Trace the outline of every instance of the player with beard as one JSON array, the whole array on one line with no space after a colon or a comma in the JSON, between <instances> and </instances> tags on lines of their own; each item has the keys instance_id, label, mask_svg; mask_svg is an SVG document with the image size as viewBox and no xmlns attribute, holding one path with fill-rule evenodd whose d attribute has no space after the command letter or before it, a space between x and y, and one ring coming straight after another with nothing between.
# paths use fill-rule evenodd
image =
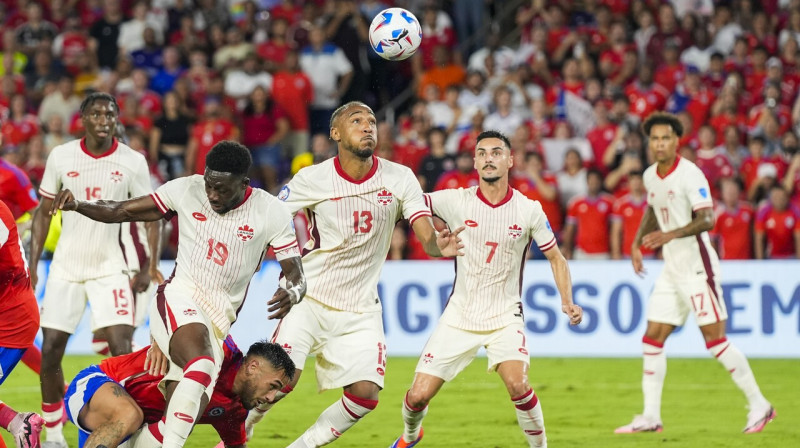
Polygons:
<instances>
[{"instance_id":1,"label":"player with beard","mask_svg":"<svg viewBox=\"0 0 800 448\"><path fill-rule=\"evenodd\" d=\"M414 381L404 400L402 412L405 428L402 436L395 441L392 448L414 447L423 437L422 422L429 403L446 381L450 381L472 362L480 347L485 347L488 355L488 372L498 371L516 408L517 419L530 447L547 447L541 406L528 380L529 358L525 337L521 298L521 278L530 243L533 239L549 261L561 297L562 309L573 325L580 324L583 315L581 307L573 303L571 281L568 265L559 248L547 218L539 202L531 200L509 186L509 171L513 164L510 142L501 132L485 131L479 135L475 151L475 166L480 176L479 186L465 189L448 189L427 194L425 200L433 214L452 226L465 223L467 227L462 234L466 254L456 260L457 275L449 302L417 365Z\"/></svg>"},{"instance_id":2,"label":"player with beard","mask_svg":"<svg viewBox=\"0 0 800 448\"><path fill-rule=\"evenodd\" d=\"M316 356L316 376L320 390L343 388L343 396L323 412L312 426L288 447L293 448L316 447L331 443L377 406L379 392L384 384L386 348L381 309L377 288L380 272L387 255L395 223L406 218L429 255L437 257L457 256L460 247L459 230L436 233L418 181L410 168L373 156L376 145L376 119L372 110L361 102L350 102L334 111L330 123L330 138L338 143L338 155L319 164L304 168L281 190L279 196L294 214L302 209L308 217L310 239L304 247L302 261L308 280L306 298L283 319L276 329L272 340L284 348L298 367L303 367L308 356ZM297 384L302 373L299 369L291 385L277 395L280 399ZM251 412L251 423L258 420L271 405L261 407L261 413Z\"/></svg>"}]
</instances>

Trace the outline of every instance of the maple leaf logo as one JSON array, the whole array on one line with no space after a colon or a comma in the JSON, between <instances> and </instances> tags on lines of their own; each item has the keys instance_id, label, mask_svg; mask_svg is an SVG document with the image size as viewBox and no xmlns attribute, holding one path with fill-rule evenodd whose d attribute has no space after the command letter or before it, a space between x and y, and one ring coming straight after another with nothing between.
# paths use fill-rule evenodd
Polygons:
<instances>
[{"instance_id":1,"label":"maple leaf logo","mask_svg":"<svg viewBox=\"0 0 800 448\"><path fill-rule=\"evenodd\" d=\"M431 363L434 357L431 353L428 353L424 355L424 357L423 362L427 364Z\"/></svg>"},{"instance_id":2,"label":"maple leaf logo","mask_svg":"<svg viewBox=\"0 0 800 448\"><path fill-rule=\"evenodd\" d=\"M519 238L522 234L523 232L521 227L516 224L508 227L508 233L511 238L515 240Z\"/></svg>"},{"instance_id":3,"label":"maple leaf logo","mask_svg":"<svg viewBox=\"0 0 800 448\"><path fill-rule=\"evenodd\" d=\"M248 241L252 239L254 235L254 230L246 224L244 225L239 227L236 233L239 238L243 241Z\"/></svg>"},{"instance_id":4,"label":"maple leaf logo","mask_svg":"<svg viewBox=\"0 0 800 448\"><path fill-rule=\"evenodd\" d=\"M385 189L384 189L377 193L377 197L378 203L379 203L383 205L389 205L393 200L393 194Z\"/></svg>"},{"instance_id":5,"label":"maple leaf logo","mask_svg":"<svg viewBox=\"0 0 800 448\"><path fill-rule=\"evenodd\" d=\"M117 170L117 171L112 172L110 176L112 182L118 183L122 181L123 177L123 173Z\"/></svg>"}]
</instances>

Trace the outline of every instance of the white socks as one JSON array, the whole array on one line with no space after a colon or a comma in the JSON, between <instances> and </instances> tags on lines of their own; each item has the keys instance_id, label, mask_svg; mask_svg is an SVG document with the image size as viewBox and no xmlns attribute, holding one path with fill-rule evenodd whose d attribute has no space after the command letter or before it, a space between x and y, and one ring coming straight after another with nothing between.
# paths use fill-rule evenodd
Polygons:
<instances>
[{"instance_id":1,"label":"white socks","mask_svg":"<svg viewBox=\"0 0 800 448\"><path fill-rule=\"evenodd\" d=\"M769 403L761 393L748 362L746 358L736 346L729 342L725 337L719 340L708 342L706 345L710 353L729 371L734 382L740 388L747 398L751 410L769 407Z\"/></svg>"},{"instance_id":2,"label":"white socks","mask_svg":"<svg viewBox=\"0 0 800 448\"><path fill-rule=\"evenodd\" d=\"M322 413L314 424L299 438L286 448L314 448L329 444L337 439L364 416L376 408L378 401L361 398L345 392L342 398L333 404Z\"/></svg>"},{"instance_id":3,"label":"white socks","mask_svg":"<svg viewBox=\"0 0 800 448\"><path fill-rule=\"evenodd\" d=\"M46 437L46 441L51 442L66 443L63 433L63 418L64 412L63 401L56 403L42 403L42 416L45 422Z\"/></svg>"},{"instance_id":4,"label":"white socks","mask_svg":"<svg viewBox=\"0 0 800 448\"><path fill-rule=\"evenodd\" d=\"M183 377L179 382L173 393L167 410L165 423L163 427L163 448L181 448L185 443L186 439L192 430L200 410L202 398L204 394L210 395L217 378L218 370L211 357L196 357L185 365Z\"/></svg>"},{"instance_id":5,"label":"white socks","mask_svg":"<svg viewBox=\"0 0 800 448\"><path fill-rule=\"evenodd\" d=\"M141 428L132 436L130 445L134 448L160 448L163 443L163 435L165 419L163 416L161 420L153 424L146 424Z\"/></svg>"},{"instance_id":6,"label":"white socks","mask_svg":"<svg viewBox=\"0 0 800 448\"><path fill-rule=\"evenodd\" d=\"M644 399L644 408L643 415L652 422L661 422L661 417L660 413L663 385L667 369L667 363L666 356L663 349L663 344L643 336L643 367L642 388Z\"/></svg>"},{"instance_id":7,"label":"white socks","mask_svg":"<svg viewBox=\"0 0 800 448\"><path fill-rule=\"evenodd\" d=\"M524 433L530 447L543 448L547 446L542 410L538 398L532 389L518 398L511 398L515 405L518 422Z\"/></svg>"},{"instance_id":8,"label":"white socks","mask_svg":"<svg viewBox=\"0 0 800 448\"><path fill-rule=\"evenodd\" d=\"M421 422L427 413L428 407L427 405L422 408L415 408L411 406L408 401L408 392L407 392L404 399L402 409L402 413L404 424L404 430L403 437L406 442L413 442L419 437L421 426Z\"/></svg>"}]
</instances>

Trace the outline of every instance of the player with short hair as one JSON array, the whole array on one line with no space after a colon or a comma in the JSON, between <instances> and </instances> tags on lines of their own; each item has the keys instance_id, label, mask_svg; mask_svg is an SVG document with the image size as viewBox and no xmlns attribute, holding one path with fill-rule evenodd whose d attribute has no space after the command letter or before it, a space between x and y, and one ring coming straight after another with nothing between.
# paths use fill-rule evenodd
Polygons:
<instances>
[{"instance_id":1,"label":"player with short hair","mask_svg":"<svg viewBox=\"0 0 800 448\"><path fill-rule=\"evenodd\" d=\"M111 353L116 355L130 352L135 318L131 285L126 273L127 266L120 244L120 226L98 223L76 214L62 217L62 232L50 266L41 311L41 324L43 333L41 381L43 416L46 422L48 446L65 447L66 443L62 434L64 381L61 363L68 340L79 324L88 300L92 313L92 330L102 329L108 339ZM80 106L81 121L86 130L86 137L55 147L48 157L40 188L42 201L34 216L31 242L31 280L35 287L37 280L37 269L52 217L50 213L57 192L69 188L86 201L123 200L152 193L148 167L144 156L114 138L119 109L114 96L97 92L87 96ZM159 239L160 227L154 225L149 230L154 245ZM151 275L159 276L156 259L150 266Z\"/></svg>"},{"instance_id":2,"label":"player with short hair","mask_svg":"<svg viewBox=\"0 0 800 448\"><path fill-rule=\"evenodd\" d=\"M678 142L683 133L683 126L676 116L668 113L653 113L643 122L642 129L649 139L649 147L655 161L643 174L648 205L631 248L631 257L634 270L639 276L645 274L641 247L653 250L661 247L664 260L664 267L654 286L650 298L647 329L643 338L643 370L642 387L644 398L644 410L642 415L636 415L631 423L616 429L615 433L661 432L663 428L660 414L662 389L667 367L663 347L666 340L676 327L684 324L690 312L694 313L708 350L731 374L733 381L744 393L750 405L744 433L760 432L768 422L775 418L776 412L760 391L746 357L726 338L725 329L727 313L721 290L719 261L711 243L707 232L713 228L715 220L709 184L698 167L677 154Z\"/></svg>"},{"instance_id":3,"label":"player with short hair","mask_svg":"<svg viewBox=\"0 0 800 448\"><path fill-rule=\"evenodd\" d=\"M31 346L38 330L39 324L38 306L31 285L28 267L15 221L11 211L4 201L0 201L0 386L22 357L27 348ZM35 413L19 413L0 400L0 426L9 431L14 438L18 448L39 448L39 434L45 421ZM0 438L0 446L5 446Z\"/></svg>"},{"instance_id":4,"label":"player with short hair","mask_svg":"<svg viewBox=\"0 0 800 448\"><path fill-rule=\"evenodd\" d=\"M528 381L529 358L524 331L521 297L522 274L530 244L533 239L549 261L562 303L562 310L574 326L582 321L582 308L573 303L570 274L567 262L558 247L555 236L540 203L529 199L509 185L509 171L513 165L511 146L507 137L500 132L489 130L481 133L476 144L474 164L480 176L479 186L465 189L448 189L426 194L426 202L435 216L452 226L466 224L467 228L461 234L465 247L465 255L457 259L453 291L439 323L430 338L417 365L414 381L404 400L402 411L405 428L403 434L391 446L401 448L416 446L423 436L422 421L427 412L428 404L446 381L450 381L472 362L480 347L485 347L488 355L488 371L497 371L506 386L517 411L517 419L530 447L546 447L546 439L541 406Z\"/></svg>"},{"instance_id":5,"label":"player with short hair","mask_svg":"<svg viewBox=\"0 0 800 448\"><path fill-rule=\"evenodd\" d=\"M335 110L330 121L330 138L338 143L338 156L301 170L278 194L294 214L302 209L308 217L311 238L304 247L303 264L309 278L307 298L290 312L276 328L272 340L284 347L298 367L303 367L308 356L316 356L316 376L320 390L343 388L343 396L321 414L316 422L288 447L292 448L315 447L331 443L377 406L379 392L384 384L386 348L381 309L377 288L380 272L387 255L395 223L406 218L430 256L457 256L460 245L457 232L443 231L437 236L417 178L409 168L374 156L377 139L376 118L371 108L361 102L349 102ZM290 386L278 394L278 400L293 389L301 375L299 371ZM268 405L252 413L251 425L261 417Z\"/></svg>"},{"instance_id":6,"label":"player with short hair","mask_svg":"<svg viewBox=\"0 0 800 448\"><path fill-rule=\"evenodd\" d=\"M164 418L138 439L137 446L181 447L194 425L194 417L206 406L221 366L224 340L243 305L249 282L260 266L268 246L272 247L288 281L285 288L279 288L268 303L272 318L281 318L304 296L306 286L290 213L283 204L267 192L250 187L247 174L252 164L249 149L235 142L223 141L216 144L206 157L205 174L188 176L165 183L151 195L125 201L86 202L78 200L67 190L60 192L52 209L74 210L90 218L104 222L155 221L177 215L180 234L175 270L170 278L159 287L156 299L150 309L151 336L170 358L170 367L164 381L178 381Z\"/></svg>"},{"instance_id":7,"label":"player with short hair","mask_svg":"<svg viewBox=\"0 0 800 448\"><path fill-rule=\"evenodd\" d=\"M145 370L145 360L153 357L149 354L150 346L133 353L106 359L81 371L72 381L65 396L70 421L78 427L79 447L115 447L134 434L145 423L154 423L160 420L167 405L159 386L164 373ZM229 335L223 343L224 356L220 372L210 400L198 423L212 425L228 448L246 445L245 420L249 409L274 398L275 393L291 380L295 372L294 364L282 348L277 344L261 341L251 345L245 357Z\"/></svg>"}]
</instances>

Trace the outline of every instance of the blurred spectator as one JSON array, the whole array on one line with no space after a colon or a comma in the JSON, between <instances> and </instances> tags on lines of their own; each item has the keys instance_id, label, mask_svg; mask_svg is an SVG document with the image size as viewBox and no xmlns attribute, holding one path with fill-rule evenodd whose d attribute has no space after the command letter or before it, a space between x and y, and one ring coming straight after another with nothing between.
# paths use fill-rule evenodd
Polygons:
<instances>
[{"instance_id":1,"label":"blurred spectator","mask_svg":"<svg viewBox=\"0 0 800 448\"><path fill-rule=\"evenodd\" d=\"M747 148L741 144L741 138L738 128L734 125L727 125L724 130L724 139L723 143L715 148L716 152L724 156L735 171L738 171L748 154Z\"/></svg>"},{"instance_id":2,"label":"blurred spectator","mask_svg":"<svg viewBox=\"0 0 800 448\"><path fill-rule=\"evenodd\" d=\"M651 39L658 31L653 14L649 9L644 8L635 15L637 30L633 34L633 41L636 46L637 54L640 60L645 60L647 57L647 49ZM612 26L611 33L612 46L616 47L616 53L620 55L618 64L621 64L622 49L621 44L627 40L624 36L625 31L624 26L621 22L617 22L615 27Z\"/></svg>"},{"instance_id":3,"label":"blurred spectator","mask_svg":"<svg viewBox=\"0 0 800 448\"><path fill-rule=\"evenodd\" d=\"M355 0L333 0L334 13L323 17L326 39L341 49L349 61L352 67L353 79L340 99L343 104L349 101L363 101L368 79L367 75L370 69L366 53L367 49L369 23L361 13Z\"/></svg>"},{"instance_id":4,"label":"blurred spectator","mask_svg":"<svg viewBox=\"0 0 800 448\"><path fill-rule=\"evenodd\" d=\"M564 167L565 155L570 150L576 150L580 156L582 165L588 166L593 156L591 145L587 139L582 137L572 137L569 123L563 120L554 122L553 133L551 137L542 139L540 143L542 152L545 162L546 168L551 171L559 171Z\"/></svg>"},{"instance_id":5,"label":"blurred spectator","mask_svg":"<svg viewBox=\"0 0 800 448\"><path fill-rule=\"evenodd\" d=\"M711 53L708 69L704 74L703 79L704 85L712 91L715 95L719 94L727 78L727 73L725 69L725 58L723 54L716 50Z\"/></svg>"},{"instance_id":6,"label":"blurred spectator","mask_svg":"<svg viewBox=\"0 0 800 448\"><path fill-rule=\"evenodd\" d=\"M273 17L269 24L269 31L267 40L257 45L256 51L258 55L263 61L265 69L270 73L274 73L284 66L287 53L292 49L288 40L288 20L278 17Z\"/></svg>"},{"instance_id":7,"label":"blurred spectator","mask_svg":"<svg viewBox=\"0 0 800 448\"><path fill-rule=\"evenodd\" d=\"M734 169L725 156L716 151L715 145L716 139L715 132L711 126L707 125L702 125L698 132L699 146L696 150L696 158L695 163L705 176L709 183L712 197L719 198L719 181L723 178L734 176Z\"/></svg>"},{"instance_id":8,"label":"blurred spectator","mask_svg":"<svg viewBox=\"0 0 800 448\"><path fill-rule=\"evenodd\" d=\"M394 126L385 121L380 121L377 126L377 131L376 135L377 139L377 144L374 152L375 156L396 162L395 152L395 148L397 145L394 138L395 130ZM330 145L329 137L321 132L312 136L312 151L315 145L321 145L319 141L320 137Z\"/></svg>"},{"instance_id":9,"label":"blurred spectator","mask_svg":"<svg viewBox=\"0 0 800 448\"><path fill-rule=\"evenodd\" d=\"M499 30L493 28L486 37L486 45L473 53L468 60L467 69L471 71L479 71L484 69L485 65L485 59L493 56L496 69L499 74L504 74L511 70L515 65L516 57L514 50L502 44L502 36ZM463 37L462 41L468 39ZM469 4L469 0L465 2Z\"/></svg>"},{"instance_id":10,"label":"blurred spectator","mask_svg":"<svg viewBox=\"0 0 800 448\"><path fill-rule=\"evenodd\" d=\"M736 38L743 33L742 27L737 23L733 21L730 7L723 3L715 5L714 14L712 20L712 27L716 32L713 42L713 46L718 50L724 54L729 54L734 47Z\"/></svg>"},{"instance_id":11,"label":"blurred spectator","mask_svg":"<svg viewBox=\"0 0 800 448\"><path fill-rule=\"evenodd\" d=\"M765 139L760 136L754 136L749 139L748 148L749 155L744 160L740 168L739 173L744 182L745 192L748 199L753 203L757 203L759 196L767 192L762 188L770 182L768 178L782 178L786 170L785 160L777 156L767 156L765 153Z\"/></svg>"},{"instance_id":12,"label":"blurred spectator","mask_svg":"<svg viewBox=\"0 0 800 448\"><path fill-rule=\"evenodd\" d=\"M61 115L52 113L46 123L46 132L43 137L44 151L43 155L46 159L51 150L57 146L63 144L72 139L72 137L68 135L66 126Z\"/></svg>"},{"instance_id":13,"label":"blurred spectator","mask_svg":"<svg viewBox=\"0 0 800 448\"><path fill-rule=\"evenodd\" d=\"M660 62L657 66L655 71L654 82L662 86L669 91L673 91L678 84L682 83L686 75L687 69L679 59L679 48L675 42L670 41L665 44ZM693 71L697 72L699 80L699 69L692 67Z\"/></svg>"},{"instance_id":14,"label":"blurred spectator","mask_svg":"<svg viewBox=\"0 0 800 448\"><path fill-rule=\"evenodd\" d=\"M419 18L422 29L422 40L417 53L411 60L415 76L420 77L424 71L439 65L436 59L436 47L443 47L443 52L453 55L455 64L461 65L461 53L456 51L457 41L451 18L443 11L438 8L435 2L426 2Z\"/></svg>"},{"instance_id":15,"label":"blurred spectator","mask_svg":"<svg viewBox=\"0 0 800 448\"><path fill-rule=\"evenodd\" d=\"M757 259L800 258L800 211L789 204L789 195L781 185L774 185L769 191L769 198L766 204L759 208L755 224L755 255Z\"/></svg>"},{"instance_id":16,"label":"blurred spectator","mask_svg":"<svg viewBox=\"0 0 800 448\"><path fill-rule=\"evenodd\" d=\"M763 89L764 102L757 105L751 109L748 117L749 123L749 128L751 133L764 133L769 143L773 143L778 136L787 132L791 128L792 124L791 110L781 102L781 90L779 84L773 83L767 83ZM770 136L770 125L773 118L777 121L777 127L775 136ZM769 155L776 148L772 147L768 151Z\"/></svg>"},{"instance_id":17,"label":"blurred spectator","mask_svg":"<svg viewBox=\"0 0 800 448\"><path fill-rule=\"evenodd\" d=\"M681 52L687 47L690 38L679 25L675 13L673 5L669 3L662 3L658 8L657 19L658 17L658 30L651 38L648 43L646 52L648 57L657 60L661 57L665 48L668 44L677 46Z\"/></svg>"},{"instance_id":18,"label":"blurred spectator","mask_svg":"<svg viewBox=\"0 0 800 448\"><path fill-rule=\"evenodd\" d=\"M303 49L300 55L300 66L305 74L309 76L314 89L313 98L309 110L311 134L329 132L329 119L349 86L354 75L352 66L342 50L326 40L324 30L316 25L309 32L309 45Z\"/></svg>"},{"instance_id":19,"label":"blurred spectator","mask_svg":"<svg viewBox=\"0 0 800 448\"><path fill-rule=\"evenodd\" d=\"M241 116L242 132L242 143L250 149L253 155L254 165L259 171L260 179L264 189L277 195L279 169L285 159L280 143L288 134L290 130L289 121L283 109L272 100L269 89L257 85L249 96L249 101Z\"/></svg>"},{"instance_id":20,"label":"blurred spectator","mask_svg":"<svg viewBox=\"0 0 800 448\"><path fill-rule=\"evenodd\" d=\"M273 80L272 75L263 70L258 55L251 53L246 56L239 68L233 68L225 75L225 94L229 97L241 103L258 87L260 87L271 92Z\"/></svg>"},{"instance_id":21,"label":"blurred spectator","mask_svg":"<svg viewBox=\"0 0 800 448\"><path fill-rule=\"evenodd\" d=\"M534 152L525 152L515 148L515 163L510 182L511 186L530 199L539 201L551 225L553 232L558 236L562 228L563 220L563 213L559 202L556 175L545 171L541 154ZM521 163L516 163L521 157Z\"/></svg>"},{"instance_id":22,"label":"blurred spectator","mask_svg":"<svg viewBox=\"0 0 800 448\"><path fill-rule=\"evenodd\" d=\"M748 39L750 47L754 48L759 45L763 46L769 55L774 55L777 53L778 45L778 41L775 34L772 29L770 22L766 14L762 11L758 11L754 14L750 32L746 35Z\"/></svg>"},{"instance_id":23,"label":"blurred spectator","mask_svg":"<svg viewBox=\"0 0 800 448\"><path fill-rule=\"evenodd\" d=\"M463 132L458 141L457 152L465 152L472 153L472 152L477 144L477 137L483 130L483 124L485 117L484 113L480 108L476 108L472 111L469 128L464 132Z\"/></svg>"},{"instance_id":24,"label":"blurred spectator","mask_svg":"<svg viewBox=\"0 0 800 448\"><path fill-rule=\"evenodd\" d=\"M292 25L301 19L302 11L302 7L297 4L298 2L291 0L281 0L279 3L274 1L271 3L276 4L269 11L273 20L284 20L288 25ZM365 4L377 3L373 1L365 1L361 8L366 8ZM386 8L382 5L378 11Z\"/></svg>"},{"instance_id":25,"label":"blurred spectator","mask_svg":"<svg viewBox=\"0 0 800 448\"><path fill-rule=\"evenodd\" d=\"M467 73L464 85L459 94L458 103L463 109L468 109L472 107L479 107L484 113L488 113L492 103L492 93L485 87L486 81L485 76L481 70L472 70Z\"/></svg>"},{"instance_id":26,"label":"blurred spectator","mask_svg":"<svg viewBox=\"0 0 800 448\"><path fill-rule=\"evenodd\" d=\"M27 101L24 95L20 94L16 94L12 98L10 103L8 116L2 120L2 143L7 146L19 147L25 145L35 136L39 135L39 121L35 115L29 113L28 108Z\"/></svg>"},{"instance_id":27,"label":"blurred spectator","mask_svg":"<svg viewBox=\"0 0 800 448\"><path fill-rule=\"evenodd\" d=\"M680 62L686 66L695 66L701 73L705 73L709 70L711 61L711 55L717 50L710 45L710 37L707 28L702 25L696 27L692 32L691 46L683 51L680 56Z\"/></svg>"},{"instance_id":28,"label":"blurred spectator","mask_svg":"<svg viewBox=\"0 0 800 448\"><path fill-rule=\"evenodd\" d=\"M272 94L276 103L285 111L290 124L290 130L287 143L294 157L308 150L309 144L309 118L307 105L313 101L314 92L310 77L300 70L298 53L293 49L286 53L285 64L274 76Z\"/></svg>"},{"instance_id":29,"label":"blurred spectator","mask_svg":"<svg viewBox=\"0 0 800 448\"><path fill-rule=\"evenodd\" d=\"M213 65L214 69L224 73L240 64L250 55L255 52L255 48L252 43L245 41L242 31L238 28L232 25L225 33L225 44L217 48L213 55Z\"/></svg>"},{"instance_id":30,"label":"blurred spectator","mask_svg":"<svg viewBox=\"0 0 800 448\"><path fill-rule=\"evenodd\" d=\"M593 110L596 121L595 126L586 134L586 138L591 145L594 158L591 166L605 174L609 172L618 148L624 145L623 139L627 131L625 127L619 126L609 120L608 104L604 101L598 101L593 105Z\"/></svg>"},{"instance_id":31,"label":"blurred spectator","mask_svg":"<svg viewBox=\"0 0 800 448\"><path fill-rule=\"evenodd\" d=\"M92 39L90 43L90 48L96 52L97 59L99 67L111 69L116 65L119 52L118 41L123 15L120 6L120 0L103 0L103 15L101 19L94 22L91 27L89 33Z\"/></svg>"},{"instance_id":32,"label":"blurred spectator","mask_svg":"<svg viewBox=\"0 0 800 448\"><path fill-rule=\"evenodd\" d=\"M473 40L469 45L465 45L463 49L463 59L466 60L472 52L482 44L482 26L484 22L484 18L488 15L486 9L487 3L483 0L463 0L453 3L453 10L457 36L461 42L467 42ZM487 36L487 45L489 39Z\"/></svg>"},{"instance_id":33,"label":"blurred spectator","mask_svg":"<svg viewBox=\"0 0 800 448\"><path fill-rule=\"evenodd\" d=\"M179 50L175 47L169 46L163 49L163 66L151 77L150 84L150 88L158 94L163 95L172 90L176 80L180 78L185 72L185 70L181 63Z\"/></svg>"},{"instance_id":34,"label":"blurred spectator","mask_svg":"<svg viewBox=\"0 0 800 448\"><path fill-rule=\"evenodd\" d=\"M155 117L159 116L162 109L160 96L149 88L150 85L148 76L145 70L141 69L134 69L131 74L132 84L131 90L120 93L123 98L129 96L135 98L138 104L148 113Z\"/></svg>"},{"instance_id":35,"label":"blurred spectator","mask_svg":"<svg viewBox=\"0 0 800 448\"><path fill-rule=\"evenodd\" d=\"M196 30L206 30L215 27L223 29L227 28L230 24L229 16L226 7L228 2L212 0L197 0L195 3L193 22Z\"/></svg>"},{"instance_id":36,"label":"blurred spectator","mask_svg":"<svg viewBox=\"0 0 800 448\"><path fill-rule=\"evenodd\" d=\"M586 175L587 193L576 196L571 199L567 208L566 222L562 235L563 242L562 249L567 259L608 259L610 255L610 240L609 223L611 216L613 204L613 198L602 192L602 186L603 178L601 173L595 170L590 170Z\"/></svg>"},{"instance_id":37,"label":"blurred spectator","mask_svg":"<svg viewBox=\"0 0 800 448\"><path fill-rule=\"evenodd\" d=\"M721 201L716 202L715 208L716 224L710 234L721 259L752 259L752 240L753 224L755 220L755 212L753 206L748 202L741 200L741 187L737 180L730 178L725 178L720 181Z\"/></svg>"},{"instance_id":38,"label":"blurred spectator","mask_svg":"<svg viewBox=\"0 0 800 448\"><path fill-rule=\"evenodd\" d=\"M148 28L152 29L154 42L158 45L162 45L164 40L161 25L148 11L148 6L147 2L140 0L135 3L132 8L132 18L120 24L119 34L117 41L117 45L122 53L131 53L137 50L144 48L147 44L144 31Z\"/></svg>"},{"instance_id":39,"label":"blurred spectator","mask_svg":"<svg viewBox=\"0 0 800 448\"><path fill-rule=\"evenodd\" d=\"M511 104L511 90L505 86L499 86L495 92L495 102L496 110L485 118L483 124L483 128L496 130L506 135L513 135L517 128L523 125L524 121L523 117L512 109Z\"/></svg>"},{"instance_id":40,"label":"blurred spectator","mask_svg":"<svg viewBox=\"0 0 800 448\"><path fill-rule=\"evenodd\" d=\"M162 69L164 64L163 57L164 48L157 42L155 32L153 26L146 26L143 32L143 40L144 44L139 48L129 52L134 67L144 69L147 73L149 77L152 77Z\"/></svg>"},{"instance_id":41,"label":"blurred spectator","mask_svg":"<svg viewBox=\"0 0 800 448\"><path fill-rule=\"evenodd\" d=\"M680 82L667 103L667 109L673 113L678 113L682 111L687 111L690 115L693 123L699 124L706 123L711 109L715 99L715 95L704 85L698 67L691 66L686 69L684 80Z\"/></svg>"},{"instance_id":42,"label":"blurred spectator","mask_svg":"<svg viewBox=\"0 0 800 448\"><path fill-rule=\"evenodd\" d=\"M461 133L469 128L469 121L471 117L459 106L458 101L460 93L460 88L455 85L448 87L445 92L444 101L439 101L438 88L434 84L429 85L426 93L428 101L426 107L428 115L431 121L431 127L436 128L440 128L444 131L447 142L446 148L448 153L452 153L456 152L456 146L458 142L458 137Z\"/></svg>"},{"instance_id":43,"label":"blurred spectator","mask_svg":"<svg viewBox=\"0 0 800 448\"><path fill-rule=\"evenodd\" d=\"M777 57L771 57L767 62L767 77L765 81L765 85L774 85L779 88L779 92L777 100L782 105L788 110L794 105L794 101L797 96L798 88L798 84L800 84L800 78L794 73L784 73L783 62Z\"/></svg>"},{"instance_id":44,"label":"blurred spectator","mask_svg":"<svg viewBox=\"0 0 800 448\"><path fill-rule=\"evenodd\" d=\"M412 171L417 172L421 161L428 154L429 150L427 143L427 136L430 129L430 118L427 113L425 103L421 101L416 103L412 106L410 116L404 117L401 121L399 134L395 140L393 161L409 167Z\"/></svg>"},{"instance_id":45,"label":"blurred spectator","mask_svg":"<svg viewBox=\"0 0 800 448\"><path fill-rule=\"evenodd\" d=\"M430 150L429 154L421 160L417 176L424 192L432 191L438 180L445 172L453 170L455 166L454 158L446 153L445 143L446 133L441 128L433 127L428 133L428 146Z\"/></svg>"},{"instance_id":46,"label":"blurred spectator","mask_svg":"<svg viewBox=\"0 0 800 448\"><path fill-rule=\"evenodd\" d=\"M62 124L66 126L70 123L73 117L78 111L82 100L74 93L73 80L69 75L62 75L58 82L57 89L51 93L44 97L38 111L38 117L40 122L45 123L50 123L50 117L53 115L60 115Z\"/></svg>"},{"instance_id":47,"label":"blurred spectator","mask_svg":"<svg viewBox=\"0 0 800 448\"><path fill-rule=\"evenodd\" d=\"M203 174L205 169L205 158L207 154L216 143L223 140L239 141L239 131L232 121L222 116L221 100L214 95L206 99L203 109L203 117L192 129L186 153L186 175L197 174Z\"/></svg>"},{"instance_id":48,"label":"blurred spectator","mask_svg":"<svg viewBox=\"0 0 800 448\"><path fill-rule=\"evenodd\" d=\"M19 45L19 49L30 57L40 48L50 48L55 38L58 33L58 29L51 23L43 19L43 12L42 5L36 2L29 2L25 8L27 21L21 25L16 30L16 39Z\"/></svg>"},{"instance_id":49,"label":"blurred spectator","mask_svg":"<svg viewBox=\"0 0 800 448\"><path fill-rule=\"evenodd\" d=\"M167 181L181 176L186 172L185 157L191 129L191 119L181 112L179 98L175 92L169 92L164 96L163 105L163 113L155 122L149 136L149 155L151 163L157 164L161 177Z\"/></svg>"},{"instance_id":50,"label":"blurred spectator","mask_svg":"<svg viewBox=\"0 0 800 448\"><path fill-rule=\"evenodd\" d=\"M558 195L560 199L562 207L567 208L568 204L574 197L588 195L587 171L583 164L582 158L578 150L569 147L564 156L563 170L557 173L556 177L558 188ZM602 180L600 185L602 188Z\"/></svg>"},{"instance_id":51,"label":"blurred spectator","mask_svg":"<svg viewBox=\"0 0 800 448\"><path fill-rule=\"evenodd\" d=\"M439 87L440 92L444 91L451 85L462 84L466 77L466 73L463 67L459 64L452 61L450 52L445 46L440 45L433 48L433 55L434 65L424 71L419 78L418 97L423 97L427 85L434 84Z\"/></svg>"},{"instance_id":52,"label":"blurred spectator","mask_svg":"<svg viewBox=\"0 0 800 448\"><path fill-rule=\"evenodd\" d=\"M34 55L33 59L26 72L25 77L25 88L27 96L35 104L39 105L47 90L53 90L59 78L64 72L63 66L52 58L50 51L43 49L39 49Z\"/></svg>"},{"instance_id":53,"label":"blurred spectator","mask_svg":"<svg viewBox=\"0 0 800 448\"><path fill-rule=\"evenodd\" d=\"M643 171L629 171L628 178L628 193L617 199L613 204L611 217L610 246L612 259L631 258L631 247L643 216L647 208L646 192L642 177ZM647 257L653 256L653 252L644 248L642 254Z\"/></svg>"},{"instance_id":54,"label":"blurred spectator","mask_svg":"<svg viewBox=\"0 0 800 448\"><path fill-rule=\"evenodd\" d=\"M545 101L541 98L531 100L529 117L526 123L530 130L531 138L537 143L541 142L542 139L552 137L555 126L555 122L549 112Z\"/></svg>"},{"instance_id":55,"label":"blurred spectator","mask_svg":"<svg viewBox=\"0 0 800 448\"><path fill-rule=\"evenodd\" d=\"M648 60L639 67L638 72L637 80L625 88L625 93L628 97L630 104L630 113L640 121L644 119L655 111L663 109L666 103L669 93L664 87L653 82L653 62Z\"/></svg>"},{"instance_id":56,"label":"blurred spectator","mask_svg":"<svg viewBox=\"0 0 800 448\"><path fill-rule=\"evenodd\" d=\"M461 188L467 188L479 185L479 176L477 172L474 168L474 163L472 153L464 151L457 154L455 160L455 168L442 174L436 183L433 189L435 191L446 189Z\"/></svg>"},{"instance_id":57,"label":"blurred spectator","mask_svg":"<svg viewBox=\"0 0 800 448\"><path fill-rule=\"evenodd\" d=\"M604 185L605 189L612 192L615 197L620 197L626 194L629 188L630 175L644 170L644 166L641 151L642 144L641 135L637 132L632 132L625 135L625 146L622 152L617 153L610 172L606 176L604 180Z\"/></svg>"},{"instance_id":58,"label":"blurred spectator","mask_svg":"<svg viewBox=\"0 0 800 448\"><path fill-rule=\"evenodd\" d=\"M799 44L800 44L800 9L791 9L789 12L789 19L786 27L781 30L778 37L778 43L780 47L784 47L785 43L789 40L793 40Z\"/></svg>"}]
</instances>

